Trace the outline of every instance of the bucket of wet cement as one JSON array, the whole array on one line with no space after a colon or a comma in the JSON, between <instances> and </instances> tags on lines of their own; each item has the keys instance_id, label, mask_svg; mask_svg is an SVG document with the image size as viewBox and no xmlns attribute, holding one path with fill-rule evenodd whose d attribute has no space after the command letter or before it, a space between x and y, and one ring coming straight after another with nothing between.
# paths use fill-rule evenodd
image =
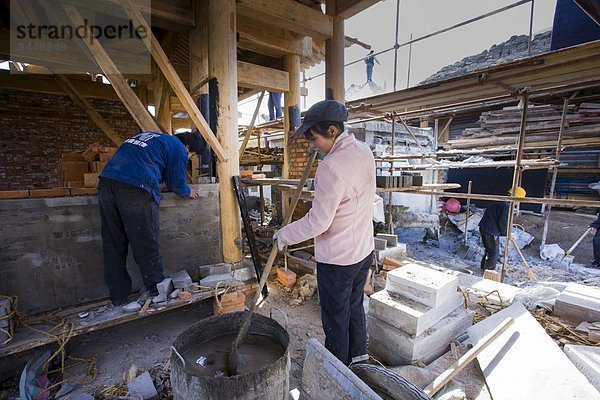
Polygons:
<instances>
[{"instance_id":1,"label":"bucket of wet cement","mask_svg":"<svg viewBox=\"0 0 600 400\"><path fill-rule=\"evenodd\" d=\"M200 321L191 326L176 339L172 347L170 362L171 366L171 381L174 399L249 399L279 400L287 398L289 390L289 378L290 358L288 349L289 345L289 336L285 329L275 320L258 314L253 314L249 330L246 338L239 348L238 375L227 376L227 358L234 340L243 322L246 312L238 312L219 316L214 316Z\"/></svg>"}]
</instances>

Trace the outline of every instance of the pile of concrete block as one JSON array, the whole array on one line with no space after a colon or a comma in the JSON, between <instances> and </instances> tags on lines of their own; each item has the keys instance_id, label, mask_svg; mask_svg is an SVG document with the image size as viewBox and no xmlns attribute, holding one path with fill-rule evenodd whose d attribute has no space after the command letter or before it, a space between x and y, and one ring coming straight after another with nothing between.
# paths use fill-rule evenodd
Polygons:
<instances>
[{"instance_id":1,"label":"pile of concrete block","mask_svg":"<svg viewBox=\"0 0 600 400\"><path fill-rule=\"evenodd\" d=\"M472 323L474 313L464 308L462 295L457 291L459 278L416 264L408 264L387 273L386 288L370 297L368 316L369 350L372 355L389 365L403 365L418 362L428 364L446 352L451 341L465 331Z\"/></svg>"},{"instance_id":2,"label":"pile of concrete block","mask_svg":"<svg viewBox=\"0 0 600 400\"><path fill-rule=\"evenodd\" d=\"M393 257L400 260L406 257L406 244L402 243L398 243L398 239L396 235L388 234L378 233L374 240L375 256L378 262L382 262L385 257Z\"/></svg>"}]
</instances>

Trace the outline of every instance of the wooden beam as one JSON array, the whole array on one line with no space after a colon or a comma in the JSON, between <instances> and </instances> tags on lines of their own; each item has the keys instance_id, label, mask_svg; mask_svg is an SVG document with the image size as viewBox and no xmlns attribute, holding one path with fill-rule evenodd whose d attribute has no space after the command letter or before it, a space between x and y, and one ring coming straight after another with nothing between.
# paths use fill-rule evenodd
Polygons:
<instances>
[{"instance_id":1,"label":"wooden beam","mask_svg":"<svg viewBox=\"0 0 600 400\"><path fill-rule=\"evenodd\" d=\"M190 93L195 100L199 95L208 93L208 85L206 85L210 78L208 73L209 67L208 30L208 5L206 1L194 1L192 4L196 24L194 28L189 31L189 71Z\"/></svg>"},{"instance_id":2,"label":"wooden beam","mask_svg":"<svg viewBox=\"0 0 600 400\"><path fill-rule=\"evenodd\" d=\"M121 0L121 3L126 13L137 26L144 27L147 34L144 36L143 41L151 52L152 56L175 92L201 134L211 147L220 161L226 160L227 156L223 148L215 136L202 115L191 96L169 61L167 56L156 39L146 21L138 8L134 5L132 0Z\"/></svg>"},{"instance_id":3,"label":"wooden beam","mask_svg":"<svg viewBox=\"0 0 600 400\"><path fill-rule=\"evenodd\" d=\"M77 92L77 90L65 76L61 74L54 75L54 76L57 83L72 100L75 104L79 105L96 125L111 141L117 145L119 145L123 142L123 138L117 134L87 100Z\"/></svg>"},{"instance_id":4,"label":"wooden beam","mask_svg":"<svg viewBox=\"0 0 600 400\"><path fill-rule=\"evenodd\" d=\"M216 97L217 117L217 134L227 154L227 160L217 163L217 171L220 188L220 211L223 258L225 262L237 262L242 258L241 247L241 218L236 196L234 190L232 177L239 175L237 105L237 85L236 16L236 0L208 0L209 29L208 44L210 50L209 59L209 75L215 78L218 92Z\"/></svg>"},{"instance_id":5,"label":"wooden beam","mask_svg":"<svg viewBox=\"0 0 600 400\"><path fill-rule=\"evenodd\" d=\"M309 37L296 35L285 29L271 25L266 24L253 18L238 16L237 23L238 40L237 44L238 48L244 49L278 58L288 54L295 54L305 58L312 58L312 39Z\"/></svg>"},{"instance_id":6,"label":"wooden beam","mask_svg":"<svg viewBox=\"0 0 600 400\"><path fill-rule=\"evenodd\" d=\"M162 132L152 117L135 94L106 52L98 41L92 41L82 40L88 48L105 75L112 85L115 91L132 116L143 131L152 132ZM62 7L73 23L77 26L84 25L83 18L76 7L63 4Z\"/></svg>"},{"instance_id":7,"label":"wooden beam","mask_svg":"<svg viewBox=\"0 0 600 400\"><path fill-rule=\"evenodd\" d=\"M338 0L327 0L326 4L327 14L332 16L333 26L333 34L331 38L326 41L325 70L325 78L326 98L336 100L343 103L345 102L344 70L344 55L345 45L344 20L336 15L337 5Z\"/></svg>"},{"instance_id":8,"label":"wooden beam","mask_svg":"<svg viewBox=\"0 0 600 400\"><path fill-rule=\"evenodd\" d=\"M278 70L244 62L237 61L238 85L242 87L278 92L284 92L289 90L289 80L287 71Z\"/></svg>"},{"instance_id":9,"label":"wooden beam","mask_svg":"<svg viewBox=\"0 0 600 400\"><path fill-rule=\"evenodd\" d=\"M343 19L348 19L357 14L365 10L373 5L377 3L382 0L338 0L337 9L337 16Z\"/></svg>"},{"instance_id":10,"label":"wooden beam","mask_svg":"<svg viewBox=\"0 0 600 400\"><path fill-rule=\"evenodd\" d=\"M324 14L320 10L309 7L294 0L280 0L276 1L268 0L237 0L237 13L242 16L256 19L267 25L274 25L297 33L303 36L325 40L330 38L333 34L333 26L332 17Z\"/></svg>"}]
</instances>

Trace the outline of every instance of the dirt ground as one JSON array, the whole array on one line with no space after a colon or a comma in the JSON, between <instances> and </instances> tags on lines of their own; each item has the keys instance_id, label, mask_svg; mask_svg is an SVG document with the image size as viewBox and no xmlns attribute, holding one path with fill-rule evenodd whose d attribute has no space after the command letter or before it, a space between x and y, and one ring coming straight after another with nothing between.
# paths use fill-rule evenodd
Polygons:
<instances>
[{"instance_id":1,"label":"dirt ground","mask_svg":"<svg viewBox=\"0 0 600 400\"><path fill-rule=\"evenodd\" d=\"M128 372L149 370L159 385L161 399L169 398L168 365L171 344L189 325L212 314L212 301L208 301L188 306L165 313L73 338L67 346L68 356L96 360L96 376L91 384L79 385L72 393L93 393L99 398L104 398L98 394L104 389L105 394L109 387L114 393L125 394L122 384ZM269 283L270 294L257 311L268 317L273 310L273 317L287 328L290 338L289 350L291 358L290 389L301 387L302 368L306 341L312 337L324 342L317 297L308 298L302 305L293 305L290 291L272 279ZM539 244L544 221L542 217L530 214L522 214L514 221L534 237L534 241L523 249L526 258L540 281L578 282L590 285L600 285L600 270L587 268L592 257L591 236L584 240L574 254L576 263L570 268L551 268L551 262L539 258ZM413 235L400 236L400 241L408 243L408 255L412 258L456 269L468 270L480 276L479 259L467 260L457 256L455 251L463 236L456 230L446 225L441 231L438 244L422 241L422 231L417 230ZM559 211L553 212L547 243L559 243L565 250L572 245L595 217L591 215ZM519 260L512 260L509 264L505 282L515 284L526 281L527 277ZM6 399L19 393L5 389L0 391L0 400ZM68 378L72 381L86 377L74 375Z\"/></svg>"}]
</instances>

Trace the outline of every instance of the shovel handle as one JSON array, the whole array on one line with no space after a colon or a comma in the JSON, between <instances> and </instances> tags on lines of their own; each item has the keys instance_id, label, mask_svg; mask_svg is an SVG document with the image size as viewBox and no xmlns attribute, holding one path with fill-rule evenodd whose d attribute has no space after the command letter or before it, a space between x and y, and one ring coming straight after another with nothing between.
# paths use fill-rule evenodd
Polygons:
<instances>
[{"instance_id":1,"label":"shovel handle","mask_svg":"<svg viewBox=\"0 0 600 400\"><path fill-rule=\"evenodd\" d=\"M570 255L572 252L594 228L589 227L582 235L565 254L565 257Z\"/></svg>"}]
</instances>

